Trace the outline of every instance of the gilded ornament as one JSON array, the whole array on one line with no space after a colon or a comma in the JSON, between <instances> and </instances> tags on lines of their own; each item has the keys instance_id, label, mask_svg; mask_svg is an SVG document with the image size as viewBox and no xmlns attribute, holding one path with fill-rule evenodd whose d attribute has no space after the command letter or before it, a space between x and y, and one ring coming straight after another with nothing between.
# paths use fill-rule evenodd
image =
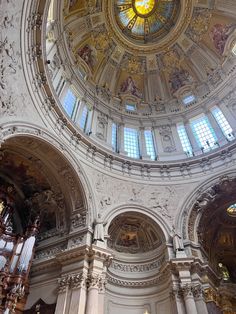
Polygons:
<instances>
[{"instance_id":1,"label":"gilded ornament","mask_svg":"<svg viewBox=\"0 0 236 314\"><path fill-rule=\"evenodd\" d=\"M209 26L211 17L211 13L208 11L202 11L202 10L197 13L196 13L190 25L190 30L189 34L194 41L199 40L200 40L203 35L208 31Z\"/></svg>"}]
</instances>

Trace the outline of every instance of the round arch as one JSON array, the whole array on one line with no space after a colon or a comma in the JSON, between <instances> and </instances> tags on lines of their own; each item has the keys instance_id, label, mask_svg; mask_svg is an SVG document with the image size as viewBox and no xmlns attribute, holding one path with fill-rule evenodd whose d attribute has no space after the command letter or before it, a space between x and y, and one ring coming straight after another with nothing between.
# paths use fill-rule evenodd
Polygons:
<instances>
[{"instance_id":1,"label":"round arch","mask_svg":"<svg viewBox=\"0 0 236 314\"><path fill-rule=\"evenodd\" d=\"M182 230L182 235L184 240L189 240L195 243L199 242L198 241L197 230L198 224L203 213L205 208L214 200L217 195L217 188L221 185L226 185L228 181L230 182L236 178L236 170L232 171L221 172L205 181L200 183L195 189L188 197L185 202L175 222L175 224L179 230Z\"/></svg>"},{"instance_id":2,"label":"round arch","mask_svg":"<svg viewBox=\"0 0 236 314\"><path fill-rule=\"evenodd\" d=\"M116 217L127 212L135 213L136 212L145 215L158 225L163 234L163 239L167 242L171 241L170 240L170 231L171 231L169 227L166 223L158 214L153 212L153 211L146 207L135 204L125 204L127 205L123 205L113 208L113 209L106 212L102 215L103 220L107 223L105 227L105 234L108 234L108 230L111 223Z\"/></svg>"},{"instance_id":3,"label":"round arch","mask_svg":"<svg viewBox=\"0 0 236 314\"><path fill-rule=\"evenodd\" d=\"M54 152L54 154L60 158L64 161L65 168L71 172L66 174L65 170L64 176L68 175L67 180L73 179L76 183L79 188L82 195L83 202L85 210L88 212L88 225L91 225L93 221L96 216L96 209L93 192L88 179L79 161L75 157L70 150L68 146L60 141L52 134L46 130L29 124L24 124L24 125L13 123L15 124L6 124L1 127L0 134L0 143L2 148L13 140L22 139L34 141L39 144L46 146L50 150ZM31 152L36 153L32 147ZM29 147L26 150L30 151Z\"/></svg>"}]
</instances>

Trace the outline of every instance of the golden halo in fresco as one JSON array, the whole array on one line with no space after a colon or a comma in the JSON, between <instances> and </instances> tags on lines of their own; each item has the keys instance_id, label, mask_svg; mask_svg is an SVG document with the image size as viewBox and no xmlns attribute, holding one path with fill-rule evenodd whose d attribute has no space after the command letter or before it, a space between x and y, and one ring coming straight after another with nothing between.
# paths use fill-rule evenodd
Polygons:
<instances>
[{"instance_id":1,"label":"golden halo in fresco","mask_svg":"<svg viewBox=\"0 0 236 314\"><path fill-rule=\"evenodd\" d=\"M145 43L150 42L155 42L167 35L170 31L175 25L177 21L179 15L180 9L180 0L115 0L115 9L116 21L122 32L126 37L134 39L137 41Z\"/></svg>"}]
</instances>

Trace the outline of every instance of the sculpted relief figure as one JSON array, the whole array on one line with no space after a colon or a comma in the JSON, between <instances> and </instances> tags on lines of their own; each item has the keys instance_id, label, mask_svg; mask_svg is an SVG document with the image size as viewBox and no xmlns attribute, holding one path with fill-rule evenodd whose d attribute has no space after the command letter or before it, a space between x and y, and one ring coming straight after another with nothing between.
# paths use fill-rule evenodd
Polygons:
<instances>
[{"instance_id":1,"label":"sculpted relief figure","mask_svg":"<svg viewBox=\"0 0 236 314\"><path fill-rule=\"evenodd\" d=\"M100 214L98 214L98 218L96 220L95 218L94 225L94 230L93 239L94 243L96 241L100 241L104 242L104 227L106 224L107 223L103 221Z\"/></svg>"},{"instance_id":2,"label":"sculpted relief figure","mask_svg":"<svg viewBox=\"0 0 236 314\"><path fill-rule=\"evenodd\" d=\"M209 204L209 203L213 202L217 196L217 194L214 187L211 187L205 191L197 201L195 205L195 207L199 210L197 211L204 210Z\"/></svg>"}]
</instances>

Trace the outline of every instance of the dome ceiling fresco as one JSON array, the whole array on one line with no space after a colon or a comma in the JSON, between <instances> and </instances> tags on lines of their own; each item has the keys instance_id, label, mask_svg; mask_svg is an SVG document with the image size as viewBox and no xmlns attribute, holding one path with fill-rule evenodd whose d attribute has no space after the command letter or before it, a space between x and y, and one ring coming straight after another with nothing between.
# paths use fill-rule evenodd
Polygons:
<instances>
[{"instance_id":1,"label":"dome ceiling fresco","mask_svg":"<svg viewBox=\"0 0 236 314\"><path fill-rule=\"evenodd\" d=\"M156 0L116 0L115 3L116 21L121 30L128 38L132 38L136 40L141 43L146 43L156 41L164 36L169 33L171 29L175 24L178 15L177 15L180 6L179 1L173 0L174 1Z\"/></svg>"},{"instance_id":2,"label":"dome ceiling fresco","mask_svg":"<svg viewBox=\"0 0 236 314\"><path fill-rule=\"evenodd\" d=\"M231 15L216 9L211 5L211 1L205 0L203 5L195 1L187 0L179 1L149 0L138 1L125 0L101 1L81 1L71 0L65 2L64 13L64 27L67 33L68 45L73 61L77 68L78 77L81 82L81 76L88 87L109 103L111 99L124 102L135 103L138 107L153 104L161 110L162 103L179 103L185 95L194 95L196 101L217 87L224 80L223 64L231 53L236 27L236 19Z\"/></svg>"}]
</instances>

